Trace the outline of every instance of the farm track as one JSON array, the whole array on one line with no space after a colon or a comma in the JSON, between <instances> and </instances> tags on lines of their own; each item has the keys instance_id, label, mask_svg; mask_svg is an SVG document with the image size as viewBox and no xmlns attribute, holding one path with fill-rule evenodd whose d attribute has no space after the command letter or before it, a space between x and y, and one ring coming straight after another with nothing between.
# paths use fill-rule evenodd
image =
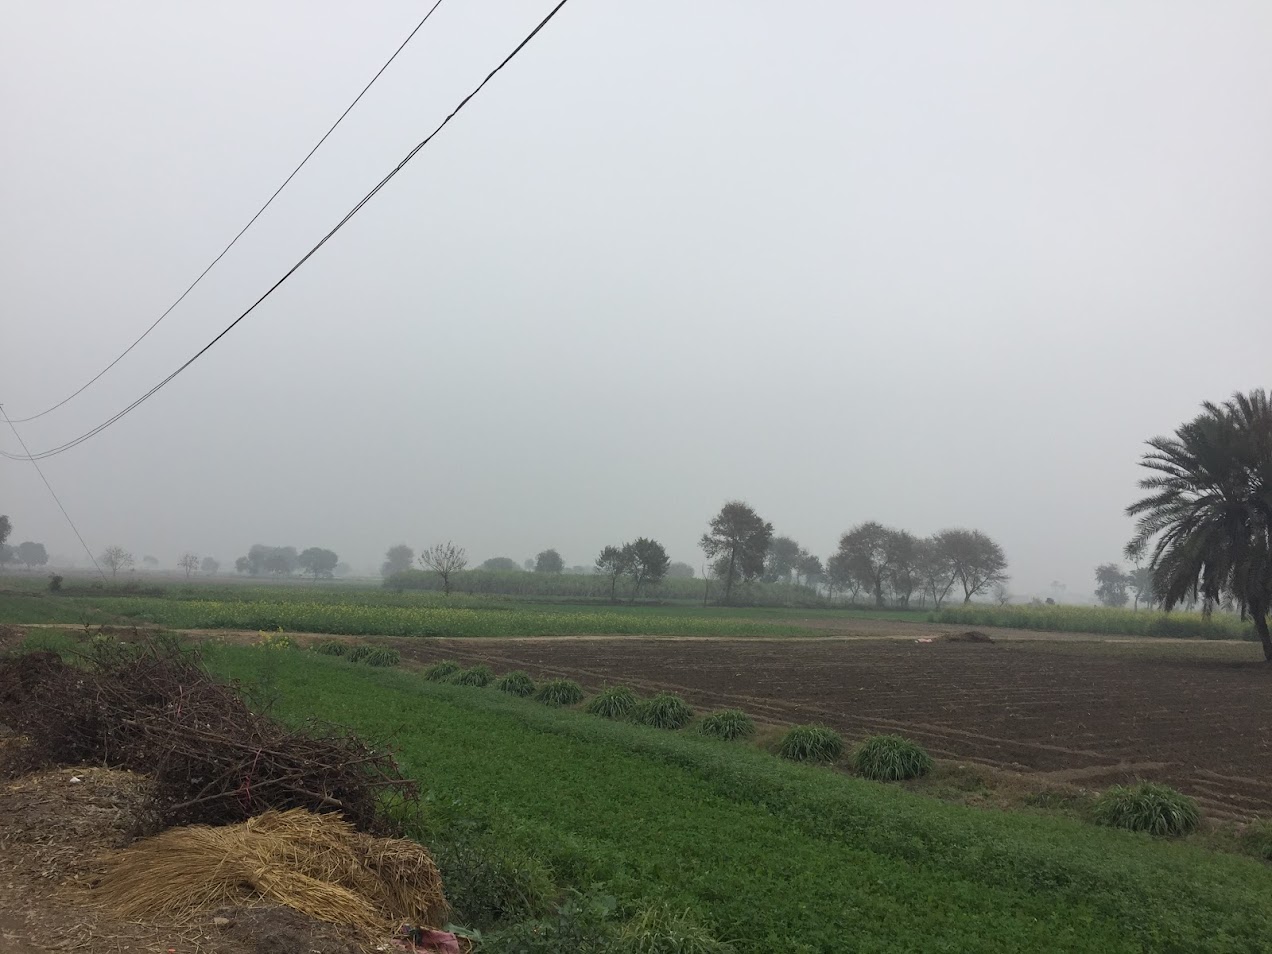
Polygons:
<instances>
[{"instance_id":1,"label":"farm track","mask_svg":"<svg viewBox=\"0 0 1272 954\"><path fill-rule=\"evenodd\" d=\"M1138 779L1166 782L1192 794L1214 815L1238 818L1272 815L1272 729L1261 714L1272 691L1272 666L1153 656L1122 657L1047 651L1046 643L1035 639L1029 647L939 642L922 645L895 639L787 639L685 640L609 637L565 640L397 639L391 641L407 658L424 663L447 657L504 670L521 667L535 676L570 676L592 688L620 682L645 691L677 691L699 708L738 707L769 723L824 722L855 738L877 732L901 732L926 746L936 757L1030 774L1042 779L1098 787Z\"/></svg>"}]
</instances>

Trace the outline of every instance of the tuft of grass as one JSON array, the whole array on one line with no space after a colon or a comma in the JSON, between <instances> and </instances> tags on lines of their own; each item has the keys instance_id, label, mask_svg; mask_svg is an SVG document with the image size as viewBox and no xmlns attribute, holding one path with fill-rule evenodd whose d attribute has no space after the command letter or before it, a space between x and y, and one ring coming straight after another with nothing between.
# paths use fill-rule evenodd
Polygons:
<instances>
[{"instance_id":1,"label":"tuft of grass","mask_svg":"<svg viewBox=\"0 0 1272 954\"><path fill-rule=\"evenodd\" d=\"M554 679L542 684L534 694L536 700L550 706L558 707L575 705L581 701L584 695L582 687L575 681L567 679Z\"/></svg>"},{"instance_id":2,"label":"tuft of grass","mask_svg":"<svg viewBox=\"0 0 1272 954\"><path fill-rule=\"evenodd\" d=\"M346 655L350 647L345 643L337 640L328 640L316 644L312 647L312 651L321 655L336 656L342 656Z\"/></svg>"},{"instance_id":3,"label":"tuft of grass","mask_svg":"<svg viewBox=\"0 0 1272 954\"><path fill-rule=\"evenodd\" d=\"M586 711L591 714L611 719L625 719L632 713L638 703L635 693L627 686L608 686L591 699L586 706Z\"/></svg>"},{"instance_id":4,"label":"tuft of grass","mask_svg":"<svg viewBox=\"0 0 1272 954\"><path fill-rule=\"evenodd\" d=\"M922 777L931 771L934 763L929 754L920 746L909 740L897 735L877 735L866 738L852 753L852 764L855 771L866 778L877 781L896 781Z\"/></svg>"},{"instance_id":5,"label":"tuft of grass","mask_svg":"<svg viewBox=\"0 0 1272 954\"><path fill-rule=\"evenodd\" d=\"M436 663L428 667L423 671L423 675L426 680L438 682L449 680L451 676L460 671L460 667L456 662L449 660L444 660Z\"/></svg>"},{"instance_id":6,"label":"tuft of grass","mask_svg":"<svg viewBox=\"0 0 1272 954\"><path fill-rule=\"evenodd\" d=\"M678 696L668 693L660 693L640 703L633 709L631 719L637 723L662 729L677 730L688 724L693 717L693 710Z\"/></svg>"},{"instance_id":7,"label":"tuft of grass","mask_svg":"<svg viewBox=\"0 0 1272 954\"><path fill-rule=\"evenodd\" d=\"M1168 786L1152 783L1142 783L1135 786L1113 786L1096 799L1093 811L1096 822L1103 825L1162 836L1184 835L1197 827L1200 817L1196 801Z\"/></svg>"},{"instance_id":8,"label":"tuft of grass","mask_svg":"<svg viewBox=\"0 0 1272 954\"><path fill-rule=\"evenodd\" d=\"M841 756L844 747L842 738L839 733L828 727L821 725L794 726L787 732L780 742L778 753L782 758L794 761L832 763Z\"/></svg>"},{"instance_id":9,"label":"tuft of grass","mask_svg":"<svg viewBox=\"0 0 1272 954\"><path fill-rule=\"evenodd\" d=\"M374 647L361 643L350 648L343 656L347 661L356 663L365 661L368 657L374 651Z\"/></svg>"},{"instance_id":10,"label":"tuft of grass","mask_svg":"<svg viewBox=\"0 0 1272 954\"><path fill-rule=\"evenodd\" d=\"M366 665L378 667L394 667L400 664L400 653L392 649L380 647L374 647L360 659Z\"/></svg>"},{"instance_id":11,"label":"tuft of grass","mask_svg":"<svg viewBox=\"0 0 1272 954\"><path fill-rule=\"evenodd\" d=\"M535 684L529 675L522 671L514 670L503 675L495 683L495 688L503 692L520 697L526 697L534 694Z\"/></svg>"},{"instance_id":12,"label":"tuft of grass","mask_svg":"<svg viewBox=\"0 0 1272 954\"><path fill-rule=\"evenodd\" d=\"M448 681L458 685L474 687L487 687L494 679L494 674L488 666L480 665L467 669L461 670L453 674Z\"/></svg>"},{"instance_id":13,"label":"tuft of grass","mask_svg":"<svg viewBox=\"0 0 1272 954\"><path fill-rule=\"evenodd\" d=\"M748 714L738 709L724 709L710 714L704 718L698 727L699 733L729 741L750 738L756 733L755 723Z\"/></svg>"},{"instance_id":14,"label":"tuft of grass","mask_svg":"<svg viewBox=\"0 0 1272 954\"><path fill-rule=\"evenodd\" d=\"M1246 825L1239 835L1238 842L1242 851L1266 861L1272 861L1272 821L1256 820Z\"/></svg>"},{"instance_id":15,"label":"tuft of grass","mask_svg":"<svg viewBox=\"0 0 1272 954\"><path fill-rule=\"evenodd\" d=\"M690 910L678 912L665 905L657 905L645 909L623 925L619 932L616 949L624 954L735 954L735 948L729 943L716 940Z\"/></svg>"}]
</instances>

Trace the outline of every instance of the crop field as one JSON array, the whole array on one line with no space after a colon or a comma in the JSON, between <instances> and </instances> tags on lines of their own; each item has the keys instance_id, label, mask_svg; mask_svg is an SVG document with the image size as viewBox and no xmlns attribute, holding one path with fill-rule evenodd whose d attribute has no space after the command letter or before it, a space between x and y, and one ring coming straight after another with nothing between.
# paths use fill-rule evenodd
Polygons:
<instances>
[{"instance_id":1,"label":"crop field","mask_svg":"<svg viewBox=\"0 0 1272 954\"><path fill-rule=\"evenodd\" d=\"M417 673L359 668L314 653L225 646L208 650L213 669L250 682L261 675L264 653L271 653L278 714L297 720L319 713L375 737L393 737L405 767L427 790L428 822L419 834L426 843L443 832L459 830L546 863L559 889L600 889L625 905L657 902L697 912L741 953L838 951L1089 952L1261 950L1272 927L1265 900L1272 887L1272 871L1257 861L1055 818L983 811L943 803L825 769L794 765L744 745L606 720L509 696L497 690L426 682Z\"/></svg>"},{"instance_id":2,"label":"crop field","mask_svg":"<svg viewBox=\"0 0 1272 954\"><path fill-rule=\"evenodd\" d=\"M967 626L995 626L1029 630L1211 639L1255 639L1252 623L1231 613L1215 612L1209 619L1197 612L1176 611L1170 613L1140 609L1055 605L1049 606L972 604L948 606L928 618L932 621Z\"/></svg>"},{"instance_id":3,"label":"crop field","mask_svg":"<svg viewBox=\"0 0 1272 954\"><path fill-rule=\"evenodd\" d=\"M1039 774L1045 778L1099 788L1136 778L1164 781L1197 797L1214 815L1272 816L1272 726L1264 716L1272 687L1272 668L1262 663L1258 646L1243 644L1184 644L1218 650L1203 658L1199 653L1154 652L1157 646L1131 645L1132 652L1081 652L1076 641L1053 644L1038 640L989 644L879 640L692 640L621 639L482 643L458 640L401 641L402 652L424 662L444 658L526 670L535 675L568 675L592 687L623 682L646 690L670 687L701 707L738 707L761 719L779 723L824 722L855 738L874 732L899 732L920 742L938 757Z\"/></svg>"}]
</instances>

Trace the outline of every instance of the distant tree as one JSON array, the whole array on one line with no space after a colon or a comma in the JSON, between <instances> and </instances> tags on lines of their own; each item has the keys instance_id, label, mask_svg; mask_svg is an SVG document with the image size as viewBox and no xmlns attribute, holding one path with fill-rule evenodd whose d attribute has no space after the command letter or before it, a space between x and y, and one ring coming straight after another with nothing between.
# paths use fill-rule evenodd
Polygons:
<instances>
[{"instance_id":1,"label":"distant tree","mask_svg":"<svg viewBox=\"0 0 1272 954\"><path fill-rule=\"evenodd\" d=\"M666 574L668 578L678 578L691 579L695 577L695 571L692 566L684 562L677 561L670 564Z\"/></svg>"},{"instance_id":2,"label":"distant tree","mask_svg":"<svg viewBox=\"0 0 1272 954\"><path fill-rule=\"evenodd\" d=\"M389 548L386 553L386 557L380 569L381 576L386 578L409 570L415 561L415 554L412 548L402 543Z\"/></svg>"},{"instance_id":3,"label":"distant tree","mask_svg":"<svg viewBox=\"0 0 1272 954\"><path fill-rule=\"evenodd\" d=\"M100 556L99 561L111 571L112 578L116 577L119 570L131 568L134 563L134 555L117 545L113 545L106 548Z\"/></svg>"},{"instance_id":4,"label":"distant tree","mask_svg":"<svg viewBox=\"0 0 1272 954\"><path fill-rule=\"evenodd\" d=\"M897 605L907 606L914 591L920 584L918 569L918 539L905 530L889 530L885 543L886 558L888 566L887 580Z\"/></svg>"},{"instance_id":5,"label":"distant tree","mask_svg":"<svg viewBox=\"0 0 1272 954\"><path fill-rule=\"evenodd\" d=\"M1211 604L1227 599L1244 615L1250 615L1267 661L1272 663L1272 639L1267 618L1272 610L1272 402L1264 389L1254 389L1247 394L1238 392L1221 405L1206 402L1200 415L1177 429L1173 437L1154 437L1140 463L1152 473L1139 482L1147 495L1127 508L1128 515L1138 518L1136 532L1125 551L1130 558L1148 552L1154 598L1166 610L1199 596Z\"/></svg>"},{"instance_id":6,"label":"distant tree","mask_svg":"<svg viewBox=\"0 0 1272 954\"><path fill-rule=\"evenodd\" d=\"M152 570L158 568L159 564L159 560L153 556L149 555L143 555L142 562L143 566L147 569L151 569Z\"/></svg>"},{"instance_id":7,"label":"distant tree","mask_svg":"<svg viewBox=\"0 0 1272 954\"><path fill-rule=\"evenodd\" d=\"M820 558L801 550L801 556L796 568L797 573L804 585L815 588L824 576L824 569Z\"/></svg>"},{"instance_id":8,"label":"distant tree","mask_svg":"<svg viewBox=\"0 0 1272 954\"><path fill-rule=\"evenodd\" d=\"M1151 568L1145 566L1139 566L1127 573L1128 585L1134 596L1134 608L1137 612L1139 604L1143 602L1147 609L1151 609L1155 601Z\"/></svg>"},{"instance_id":9,"label":"distant tree","mask_svg":"<svg viewBox=\"0 0 1272 954\"><path fill-rule=\"evenodd\" d=\"M1013 598L1012 594L1008 590L1005 584L1001 582L995 582L991 589L991 596L997 606L1005 606L1009 604Z\"/></svg>"},{"instance_id":10,"label":"distant tree","mask_svg":"<svg viewBox=\"0 0 1272 954\"><path fill-rule=\"evenodd\" d=\"M209 556L202 558L201 565L202 572L209 575L214 575L219 571L220 563L214 557Z\"/></svg>"},{"instance_id":11,"label":"distant tree","mask_svg":"<svg viewBox=\"0 0 1272 954\"><path fill-rule=\"evenodd\" d=\"M917 542L915 554L915 570L920 587L925 597L931 597L935 609L939 611L943 602L948 596L957 579L957 575L952 557L936 538L926 538Z\"/></svg>"},{"instance_id":12,"label":"distant tree","mask_svg":"<svg viewBox=\"0 0 1272 954\"><path fill-rule=\"evenodd\" d=\"M795 540L786 536L776 536L771 539L765 558L765 565L762 577L763 581L770 583L781 581L790 582L792 575L796 570L803 552Z\"/></svg>"},{"instance_id":13,"label":"distant tree","mask_svg":"<svg viewBox=\"0 0 1272 954\"><path fill-rule=\"evenodd\" d=\"M258 572L250 559L246 555L236 559L235 564L235 570L239 573L246 573L253 576L258 575Z\"/></svg>"},{"instance_id":14,"label":"distant tree","mask_svg":"<svg viewBox=\"0 0 1272 954\"><path fill-rule=\"evenodd\" d=\"M618 580L629 572L633 555L628 544L620 546L608 545L603 548L596 560L595 567L597 572L608 577L611 585L610 602L617 602L616 591Z\"/></svg>"},{"instance_id":15,"label":"distant tree","mask_svg":"<svg viewBox=\"0 0 1272 954\"><path fill-rule=\"evenodd\" d=\"M465 550L449 541L421 551L419 562L425 567L437 573L442 582L444 594L449 596L452 585L452 575L464 569L468 563Z\"/></svg>"},{"instance_id":16,"label":"distant tree","mask_svg":"<svg viewBox=\"0 0 1272 954\"><path fill-rule=\"evenodd\" d=\"M498 572L516 572L522 569L514 560L508 557L494 557L486 560L479 566L482 570Z\"/></svg>"},{"instance_id":17,"label":"distant tree","mask_svg":"<svg viewBox=\"0 0 1272 954\"><path fill-rule=\"evenodd\" d=\"M1130 579L1119 565L1112 563L1107 563L1096 567L1095 574L1097 584L1095 592L1097 598L1101 604L1107 607L1120 607L1125 606L1129 599L1127 590Z\"/></svg>"},{"instance_id":18,"label":"distant tree","mask_svg":"<svg viewBox=\"0 0 1272 954\"><path fill-rule=\"evenodd\" d=\"M16 552L14 548L6 543L0 543L0 571L9 563L17 560Z\"/></svg>"},{"instance_id":19,"label":"distant tree","mask_svg":"<svg viewBox=\"0 0 1272 954\"><path fill-rule=\"evenodd\" d=\"M0 545L5 544L12 531L12 524L10 518L6 515L0 515Z\"/></svg>"},{"instance_id":20,"label":"distant tree","mask_svg":"<svg viewBox=\"0 0 1272 954\"><path fill-rule=\"evenodd\" d=\"M858 525L841 536L838 551L844 570L865 589L874 595L876 606L884 607L884 589L888 582L892 566L890 562L893 555L890 545L896 532L877 522L869 521Z\"/></svg>"},{"instance_id":21,"label":"distant tree","mask_svg":"<svg viewBox=\"0 0 1272 954\"><path fill-rule=\"evenodd\" d=\"M346 578L352 575L354 569L347 563L339 561L333 571L334 576L338 578Z\"/></svg>"},{"instance_id":22,"label":"distant tree","mask_svg":"<svg viewBox=\"0 0 1272 954\"><path fill-rule=\"evenodd\" d=\"M48 561L48 555L43 544L29 541L19 543L16 549L16 558L30 570L38 566L45 566Z\"/></svg>"},{"instance_id":23,"label":"distant tree","mask_svg":"<svg viewBox=\"0 0 1272 954\"><path fill-rule=\"evenodd\" d=\"M339 561L338 556L335 552L325 548L311 547L299 554L296 558L295 564L306 573L312 575L315 582L320 578L331 578ZM267 559L267 569L270 560L279 558L276 554ZM283 572L283 571L271 569L271 572ZM294 548L279 548L285 550L291 550Z\"/></svg>"},{"instance_id":24,"label":"distant tree","mask_svg":"<svg viewBox=\"0 0 1272 954\"><path fill-rule=\"evenodd\" d=\"M187 580L199 568L199 559L196 554L188 552L183 554L177 563L178 568L184 570Z\"/></svg>"},{"instance_id":25,"label":"distant tree","mask_svg":"<svg viewBox=\"0 0 1272 954\"><path fill-rule=\"evenodd\" d=\"M640 537L623 548L628 556L627 574L631 576L633 583L631 602L635 602L643 585L657 585L665 576L670 562L664 547L658 542L648 538Z\"/></svg>"},{"instance_id":26,"label":"distant tree","mask_svg":"<svg viewBox=\"0 0 1272 954\"><path fill-rule=\"evenodd\" d=\"M565 565L563 559L555 549L550 548L537 554L534 565L534 572L541 573L559 574L563 572Z\"/></svg>"},{"instance_id":27,"label":"distant tree","mask_svg":"<svg viewBox=\"0 0 1272 954\"><path fill-rule=\"evenodd\" d=\"M956 576L964 591L964 604L970 603L973 596L987 591L996 583L1005 583L1008 578L1005 573L1007 563L1001 547L981 531L957 528L942 531L934 537L952 561Z\"/></svg>"},{"instance_id":28,"label":"distant tree","mask_svg":"<svg viewBox=\"0 0 1272 954\"><path fill-rule=\"evenodd\" d=\"M523 563L523 569L528 572L533 572L536 568L536 561L528 557Z\"/></svg>"},{"instance_id":29,"label":"distant tree","mask_svg":"<svg viewBox=\"0 0 1272 954\"><path fill-rule=\"evenodd\" d=\"M764 571L766 557L773 532L772 524L762 520L753 508L741 501L728 501L709 523L709 530L701 537L700 546L707 557L716 561L717 574L725 584L724 603L730 602L734 585L739 580L747 581L760 576Z\"/></svg>"},{"instance_id":30,"label":"distant tree","mask_svg":"<svg viewBox=\"0 0 1272 954\"><path fill-rule=\"evenodd\" d=\"M837 591L842 591L847 594L850 603L855 603L861 588L861 582L853 573L849 558L841 552L837 552L828 558L826 563L825 578L831 596Z\"/></svg>"},{"instance_id":31,"label":"distant tree","mask_svg":"<svg viewBox=\"0 0 1272 954\"><path fill-rule=\"evenodd\" d=\"M262 562L263 568L266 572L276 576L283 576L292 574L301 566L296 548L289 546L285 547L266 547ZM331 564L332 570L337 560L333 560ZM308 568L304 568L309 572Z\"/></svg>"}]
</instances>

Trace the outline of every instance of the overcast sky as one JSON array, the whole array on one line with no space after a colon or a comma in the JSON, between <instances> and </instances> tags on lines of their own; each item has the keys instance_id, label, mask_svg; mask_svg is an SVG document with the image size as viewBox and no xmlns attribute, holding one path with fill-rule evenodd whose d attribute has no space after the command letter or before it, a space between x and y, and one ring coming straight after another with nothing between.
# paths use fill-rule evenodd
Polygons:
<instances>
[{"instance_id":1,"label":"overcast sky","mask_svg":"<svg viewBox=\"0 0 1272 954\"><path fill-rule=\"evenodd\" d=\"M390 544L456 540L475 560L557 547L569 563L590 563L602 545L648 534L697 568L697 539L722 501L739 497L824 559L848 526L871 518L924 534L949 526L981 527L1005 547L1016 593L1090 593L1094 565L1120 556L1143 443L1238 389L1267 386L1272 311L1272 3L1244 2L769 3L572 0L542 34L326 248L189 371L119 424L43 466L94 552L115 543L170 564L186 549L230 563L253 543L331 547L357 569L372 569ZM250 217L414 26L425 2L40 3L7 1L1 43L0 399L14 418L43 410L97 372L163 311ZM443 0L442 7L281 197L194 293L112 372L66 407L21 429L33 451L55 445L101 422L168 373L260 295L468 92L552 6L551 1ZM73 559L79 546L30 464L0 461L0 509L14 520L13 543L32 538Z\"/></svg>"}]
</instances>

